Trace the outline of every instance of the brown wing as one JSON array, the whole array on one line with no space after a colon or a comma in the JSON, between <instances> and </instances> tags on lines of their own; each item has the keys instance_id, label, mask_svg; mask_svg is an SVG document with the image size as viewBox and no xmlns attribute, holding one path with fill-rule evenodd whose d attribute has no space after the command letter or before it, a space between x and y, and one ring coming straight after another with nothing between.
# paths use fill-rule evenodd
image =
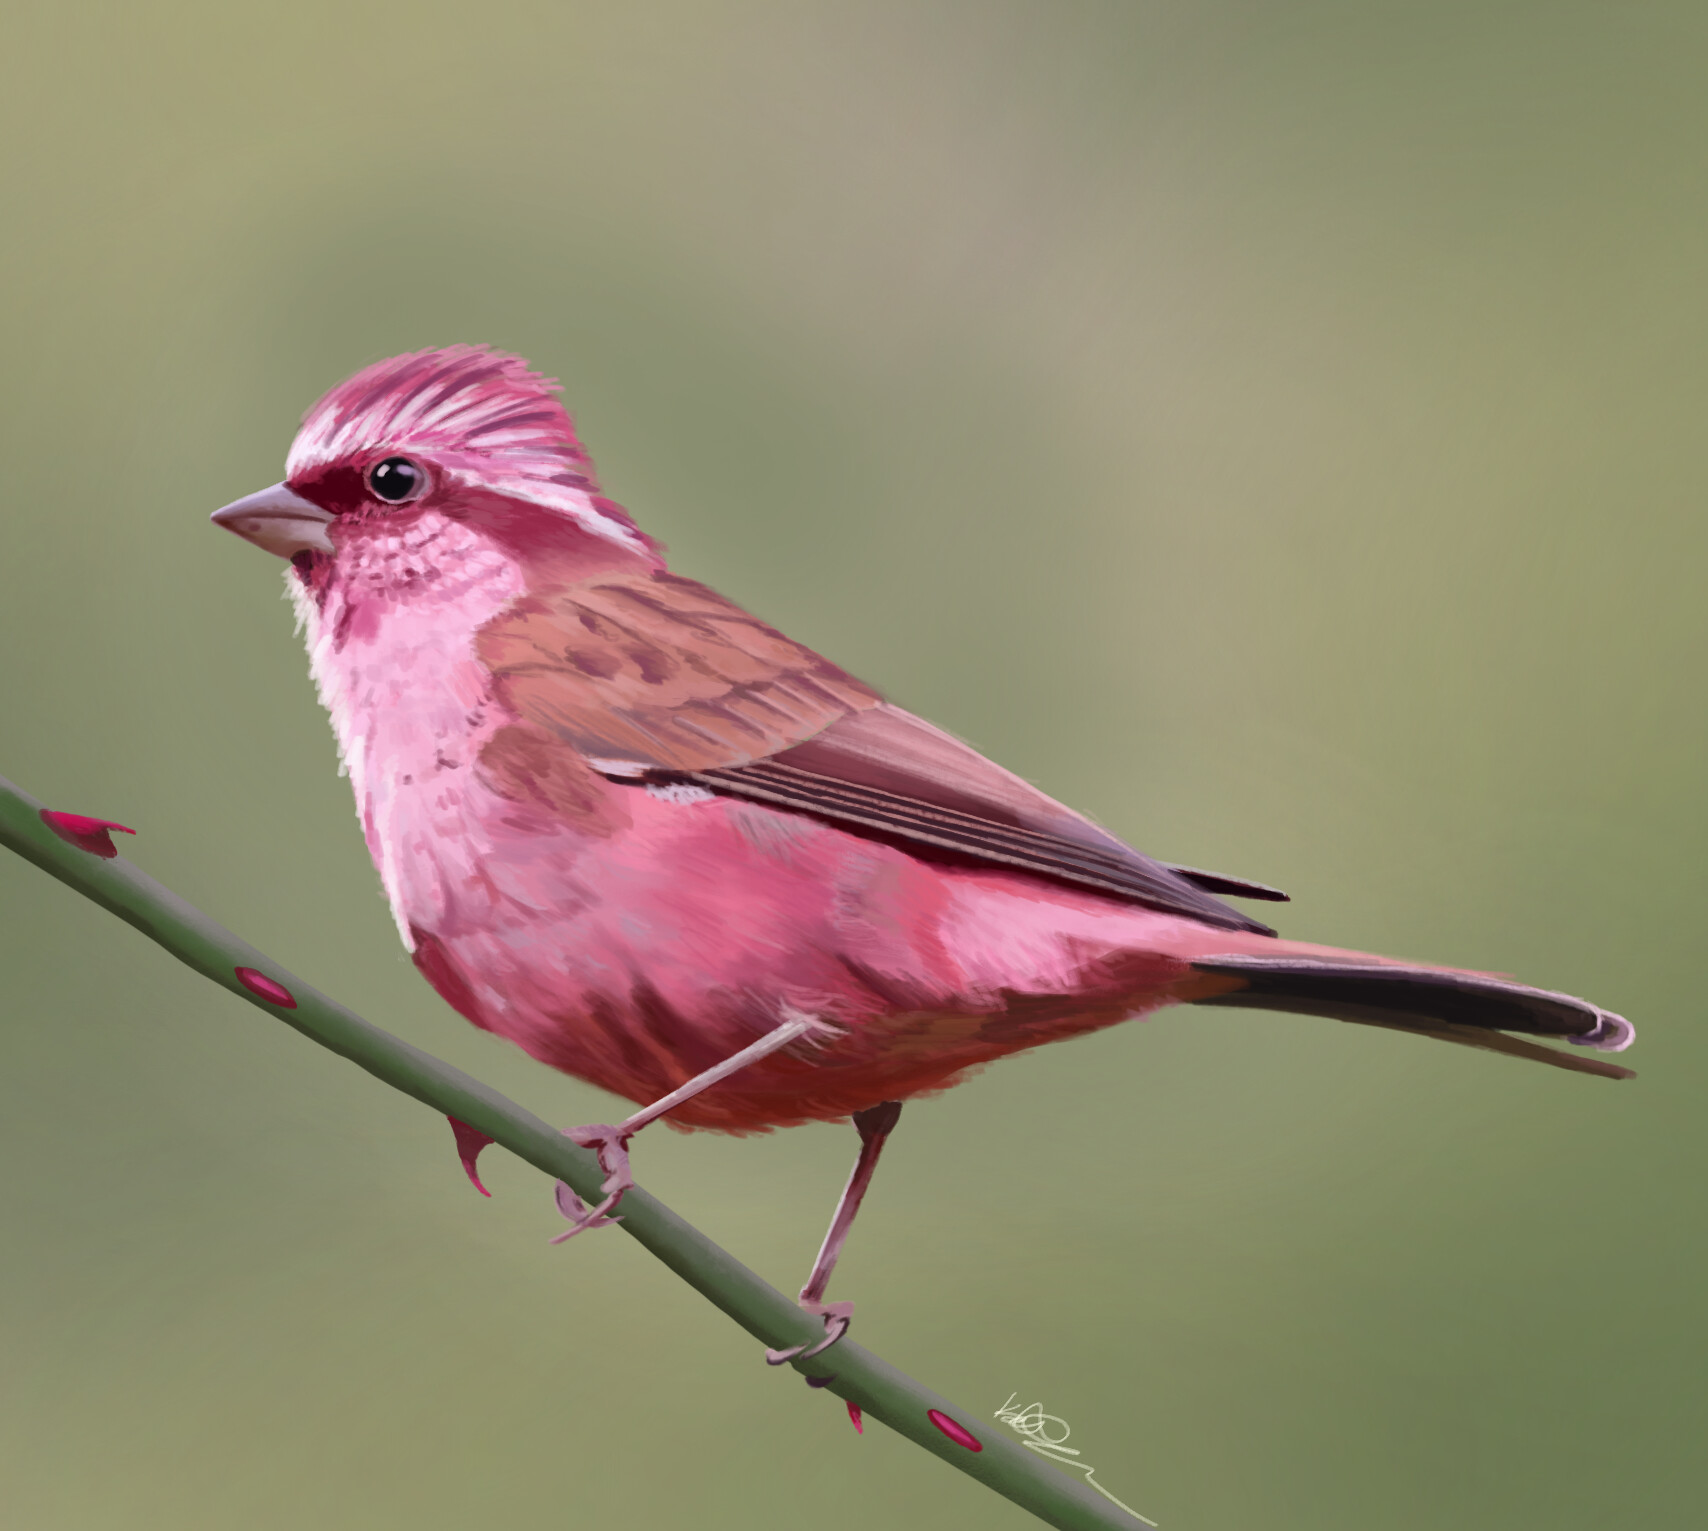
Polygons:
<instances>
[{"instance_id":1,"label":"brown wing","mask_svg":"<svg viewBox=\"0 0 1708 1531\"><path fill-rule=\"evenodd\" d=\"M860 715L841 720L818 736L778 758L784 763L849 782L881 788L943 808L957 810L991 822L1031 830L1123 859L1138 855L1122 841L948 733L892 704L882 703ZM1188 867L1163 865L1208 892L1286 903L1289 895L1267 885Z\"/></svg>"},{"instance_id":2,"label":"brown wing","mask_svg":"<svg viewBox=\"0 0 1708 1531\"><path fill-rule=\"evenodd\" d=\"M496 678L501 697L521 717L544 728L612 775L637 775L649 771L690 772L758 760L806 740L840 719L878 704L878 693L701 584L667 574L624 573L526 596L498 615L477 635L477 653Z\"/></svg>"},{"instance_id":3,"label":"brown wing","mask_svg":"<svg viewBox=\"0 0 1708 1531\"><path fill-rule=\"evenodd\" d=\"M1274 933L1209 895L1210 890L1276 897L1275 889L1156 863L945 732L892 705L880 704L840 719L808 741L763 760L689 773L689 779L713 790L803 812L902 841L1026 871L1232 929Z\"/></svg>"},{"instance_id":4,"label":"brown wing","mask_svg":"<svg viewBox=\"0 0 1708 1531\"><path fill-rule=\"evenodd\" d=\"M527 596L506 609L477 635L477 654L495 676L501 697L516 712L617 779L666 776L822 818L909 844L1031 872L1231 929L1269 931L1210 896L1207 889L1274 896L1273 890L1164 865L1143 856L946 733L881 700L873 690L699 583L662 573L612 575Z\"/></svg>"}]
</instances>

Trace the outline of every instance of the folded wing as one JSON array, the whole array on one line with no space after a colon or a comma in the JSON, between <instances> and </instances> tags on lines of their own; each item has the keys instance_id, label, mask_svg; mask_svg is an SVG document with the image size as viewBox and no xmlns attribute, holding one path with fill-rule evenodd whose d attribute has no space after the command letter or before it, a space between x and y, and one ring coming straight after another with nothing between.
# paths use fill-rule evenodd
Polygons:
<instances>
[{"instance_id":1,"label":"folded wing","mask_svg":"<svg viewBox=\"0 0 1708 1531\"><path fill-rule=\"evenodd\" d=\"M760 759L811 737L839 719L879 703L875 691L701 584L664 573L620 574L529 595L514 603L477 634L477 654L495 678L500 696L520 717L547 730L610 775L639 777L650 771L684 772Z\"/></svg>"},{"instance_id":2,"label":"folded wing","mask_svg":"<svg viewBox=\"0 0 1708 1531\"><path fill-rule=\"evenodd\" d=\"M1272 933L1211 895L1285 898L1273 889L1148 858L941 730L882 700L874 690L701 584L664 573L626 572L525 596L488 624L477 637L477 651L508 707L616 780L688 781L903 844L917 851L1011 868L1231 929Z\"/></svg>"},{"instance_id":3,"label":"folded wing","mask_svg":"<svg viewBox=\"0 0 1708 1531\"><path fill-rule=\"evenodd\" d=\"M1162 864L1138 852L947 733L888 703L840 719L806 742L759 761L693 773L690 779L711 789L810 814L920 848L1011 868L1231 929L1273 933L1210 895L1205 881L1220 890L1276 898L1275 890Z\"/></svg>"}]
</instances>

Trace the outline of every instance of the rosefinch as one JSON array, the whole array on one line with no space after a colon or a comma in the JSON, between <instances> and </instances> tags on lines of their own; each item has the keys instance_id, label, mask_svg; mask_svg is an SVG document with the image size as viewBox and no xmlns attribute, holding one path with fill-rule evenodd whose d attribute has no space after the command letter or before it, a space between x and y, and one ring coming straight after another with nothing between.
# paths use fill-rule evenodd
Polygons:
<instances>
[{"instance_id":1,"label":"rosefinch","mask_svg":"<svg viewBox=\"0 0 1708 1531\"><path fill-rule=\"evenodd\" d=\"M1214 895L1277 896L1269 889L1151 860L704 586L668 572L661 551L599 487L554 385L516 358L462 345L380 361L332 390L306 416L280 484L224 508L213 519L293 564L288 578L376 866L415 966L459 1013L557 1068L653 1109L571 1135L598 1150L609 1178L597 1209L571 1202L572 1232L603 1220L628 1184L626 1140L649 1119L739 1133L854 1116L862 1154L801 1300L839 1336L850 1305L821 1303L832 1265L902 1099L944 1088L990 1060L1180 1003L1248 1005L1384 1026L1618 1078L1629 1072L1599 1058L1543 1047L1514 1031L1610 1052L1629 1044L1629 1023L1584 1001L1481 974L1284 941Z\"/></svg>"}]
</instances>

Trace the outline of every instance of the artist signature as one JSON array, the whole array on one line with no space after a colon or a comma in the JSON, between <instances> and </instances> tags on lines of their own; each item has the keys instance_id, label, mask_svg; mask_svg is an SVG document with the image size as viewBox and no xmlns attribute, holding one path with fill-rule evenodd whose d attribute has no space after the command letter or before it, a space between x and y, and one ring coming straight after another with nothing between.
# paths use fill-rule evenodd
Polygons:
<instances>
[{"instance_id":1,"label":"artist signature","mask_svg":"<svg viewBox=\"0 0 1708 1531\"><path fill-rule=\"evenodd\" d=\"M1032 1403L1022 1407L1015 1406L1018 1393L1012 1395L995 1413L995 1417L1007 1424L1023 1437L1023 1444L1029 1449L1061 1465L1084 1472L1086 1484L1144 1525L1155 1527L1155 1523L1119 1500L1094 1479L1094 1468L1079 1459L1081 1452L1064 1444L1071 1432L1064 1419L1042 1413L1041 1403Z\"/></svg>"}]
</instances>

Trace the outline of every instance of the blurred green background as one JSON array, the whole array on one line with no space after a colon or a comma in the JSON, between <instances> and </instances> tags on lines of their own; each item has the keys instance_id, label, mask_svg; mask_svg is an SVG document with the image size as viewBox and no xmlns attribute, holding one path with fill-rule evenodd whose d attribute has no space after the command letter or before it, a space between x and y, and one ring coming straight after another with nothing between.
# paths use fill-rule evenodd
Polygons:
<instances>
[{"instance_id":1,"label":"blurred green background","mask_svg":"<svg viewBox=\"0 0 1708 1531\"><path fill-rule=\"evenodd\" d=\"M356 366L406 348L487 340L559 376L611 492L700 576L1155 853L1287 886L1287 935L1507 971L1626 1010L1642 1028L1627 1086L1301 1017L1188 1009L1011 1062L906 1115L833 1294L858 1298L860 1339L975 1412L1041 1399L1112 1491L1176 1531L1700 1526L1706 1048L1696 982L1705 858L1703 403L1708 374L1708 15L1699 4L1076 3L12 5L4 71L2 771L51 804L136 825L124 853L320 987L565 1124L608 1117L610 1101L471 1030L421 984L397 945L269 559L205 522L217 505L275 480L301 410ZM486 1203L464 1185L444 1124L216 990L32 867L1 857L1 1496L6 1524L42 1531L509 1526L1022 1527L1029 1518L878 1427L864 1435L617 1233L547 1249L558 1223L539 1176L495 1152ZM854 1134L829 1125L750 1141L649 1133L637 1159L645 1183L781 1287L799 1284L849 1162Z\"/></svg>"}]
</instances>

